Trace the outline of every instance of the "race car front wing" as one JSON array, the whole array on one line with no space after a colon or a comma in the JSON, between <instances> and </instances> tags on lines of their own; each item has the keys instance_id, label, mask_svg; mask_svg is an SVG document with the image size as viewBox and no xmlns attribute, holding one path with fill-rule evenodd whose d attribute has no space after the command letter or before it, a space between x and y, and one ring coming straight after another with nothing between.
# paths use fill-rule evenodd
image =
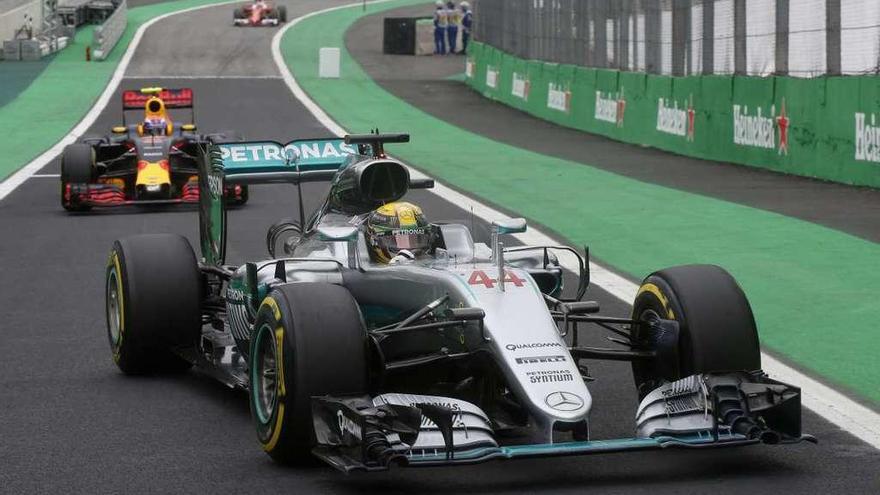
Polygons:
<instances>
[{"instance_id":1,"label":"race car front wing","mask_svg":"<svg viewBox=\"0 0 880 495\"><path fill-rule=\"evenodd\" d=\"M759 444L787 444L805 441L816 442L816 438L801 433L800 389L769 379L763 372L695 375L658 387L642 400L636 416L636 437L629 438L558 443L499 446L494 438L490 420L477 406L457 399L403 394L387 394L376 397L316 397L311 401L317 443L314 454L342 472L384 470L395 464L414 467L481 463L489 460L591 454L673 448L711 448Z\"/></svg>"},{"instance_id":2,"label":"race car front wing","mask_svg":"<svg viewBox=\"0 0 880 495\"><path fill-rule=\"evenodd\" d=\"M277 18L269 18L265 17L255 21L249 18L245 17L246 18L240 18L234 19L234 26L278 26L280 23Z\"/></svg>"},{"instance_id":3,"label":"race car front wing","mask_svg":"<svg viewBox=\"0 0 880 495\"><path fill-rule=\"evenodd\" d=\"M82 183L78 184L66 183L63 192L65 202L70 204L100 207L108 207L134 205L187 204L198 204L200 194L197 182L186 182L180 189L179 196L163 199L156 198L148 199L132 199L127 196L125 189L116 185L99 183L95 184ZM242 185L230 185L225 188L225 194L228 199L236 200L242 198Z\"/></svg>"}]
</instances>

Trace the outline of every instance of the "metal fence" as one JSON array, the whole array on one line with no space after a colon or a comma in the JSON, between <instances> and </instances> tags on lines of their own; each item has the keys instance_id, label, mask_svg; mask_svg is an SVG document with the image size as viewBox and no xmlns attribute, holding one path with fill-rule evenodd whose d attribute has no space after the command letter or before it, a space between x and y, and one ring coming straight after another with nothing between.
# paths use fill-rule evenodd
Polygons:
<instances>
[{"instance_id":1,"label":"metal fence","mask_svg":"<svg viewBox=\"0 0 880 495\"><path fill-rule=\"evenodd\" d=\"M474 7L474 38L519 57L571 64L672 75L708 74L785 75L810 77L827 74L859 74L880 73L880 0L477 0Z\"/></svg>"}]
</instances>

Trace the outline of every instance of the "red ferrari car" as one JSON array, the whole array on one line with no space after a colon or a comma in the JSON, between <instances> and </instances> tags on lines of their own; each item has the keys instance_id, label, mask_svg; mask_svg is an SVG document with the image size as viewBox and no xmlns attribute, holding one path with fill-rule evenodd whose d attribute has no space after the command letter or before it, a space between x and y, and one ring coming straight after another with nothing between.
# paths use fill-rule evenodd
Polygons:
<instances>
[{"instance_id":1,"label":"red ferrari car","mask_svg":"<svg viewBox=\"0 0 880 495\"><path fill-rule=\"evenodd\" d=\"M238 7L234 12L234 26L276 26L287 21L286 6L276 6L269 2L262 0L258 0L248 4Z\"/></svg>"}]
</instances>

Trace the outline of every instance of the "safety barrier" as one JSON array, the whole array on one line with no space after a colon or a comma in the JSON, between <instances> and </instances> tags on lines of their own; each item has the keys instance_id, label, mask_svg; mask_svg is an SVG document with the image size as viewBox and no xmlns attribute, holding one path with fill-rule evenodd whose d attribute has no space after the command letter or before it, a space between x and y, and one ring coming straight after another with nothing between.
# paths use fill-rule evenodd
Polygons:
<instances>
[{"instance_id":1,"label":"safety barrier","mask_svg":"<svg viewBox=\"0 0 880 495\"><path fill-rule=\"evenodd\" d=\"M92 57L97 60L103 60L107 58L125 31L127 24L127 5L126 0L121 1L111 16L107 18L105 22L100 25L95 27L93 35L92 49Z\"/></svg>"},{"instance_id":2,"label":"safety barrier","mask_svg":"<svg viewBox=\"0 0 880 495\"><path fill-rule=\"evenodd\" d=\"M880 80L875 76L802 78L779 77L713 76L671 77L520 59L482 43L472 43L469 47L466 72L468 84L483 95L552 122L626 142L647 145L687 156L743 164L788 173L852 184L880 187Z\"/></svg>"}]
</instances>

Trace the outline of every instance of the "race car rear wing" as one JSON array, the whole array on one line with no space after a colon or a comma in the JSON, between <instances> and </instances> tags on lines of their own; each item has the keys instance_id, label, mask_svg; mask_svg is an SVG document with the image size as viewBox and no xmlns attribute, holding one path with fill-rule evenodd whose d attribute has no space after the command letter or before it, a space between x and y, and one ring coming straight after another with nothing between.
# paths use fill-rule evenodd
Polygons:
<instances>
[{"instance_id":1,"label":"race car rear wing","mask_svg":"<svg viewBox=\"0 0 880 495\"><path fill-rule=\"evenodd\" d=\"M154 96L160 98L167 109L178 108L193 108L194 104L194 94L191 88L172 89L154 88L143 88L139 90L125 90L122 94L122 98L123 110L128 110L143 109L148 100Z\"/></svg>"},{"instance_id":2,"label":"race car rear wing","mask_svg":"<svg viewBox=\"0 0 880 495\"><path fill-rule=\"evenodd\" d=\"M199 185L200 233L202 258L209 265L219 266L225 264L227 219L225 200L226 184L252 184L285 183L298 185L303 182L330 181L334 175L357 151L339 138L293 140L285 145L274 141L263 141L216 143L210 142L203 151L199 168ZM298 190L300 214L302 218L302 193Z\"/></svg>"},{"instance_id":3,"label":"race car rear wing","mask_svg":"<svg viewBox=\"0 0 880 495\"><path fill-rule=\"evenodd\" d=\"M285 145L271 141L244 142L238 143L223 143L216 145L227 182L243 184L286 183L298 184L302 182L325 181L331 180L336 171L342 167L350 157L357 154L357 149L345 143L343 139L324 139L295 140Z\"/></svg>"},{"instance_id":4,"label":"race car rear wing","mask_svg":"<svg viewBox=\"0 0 880 495\"><path fill-rule=\"evenodd\" d=\"M375 157L375 151L380 150L383 142L406 142L408 135L374 135L354 136L353 140L337 138L302 139L283 144L273 141L208 143L200 161L199 187L200 191L200 231L202 255L206 263L217 266L225 264L226 238L226 221L225 190L227 184L258 184L285 183L299 186L307 182L331 182L339 171L361 160L369 160ZM428 188L433 187L433 180L410 180L409 189ZM303 208L302 191L298 188L298 204L301 225L305 224L305 213Z\"/></svg>"}]
</instances>

